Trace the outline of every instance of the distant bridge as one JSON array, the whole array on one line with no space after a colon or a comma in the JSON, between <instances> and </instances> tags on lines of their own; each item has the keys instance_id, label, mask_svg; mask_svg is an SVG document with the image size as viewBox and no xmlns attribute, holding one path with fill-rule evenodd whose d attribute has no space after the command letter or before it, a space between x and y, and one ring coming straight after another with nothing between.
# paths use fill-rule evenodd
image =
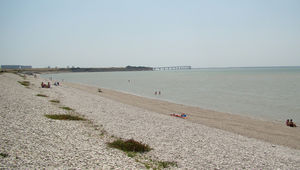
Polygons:
<instances>
[{"instance_id":1,"label":"distant bridge","mask_svg":"<svg viewBox=\"0 0 300 170\"><path fill-rule=\"evenodd\" d=\"M184 70L193 68L190 66L170 66L168 67L153 67L153 71L170 70Z\"/></svg>"}]
</instances>

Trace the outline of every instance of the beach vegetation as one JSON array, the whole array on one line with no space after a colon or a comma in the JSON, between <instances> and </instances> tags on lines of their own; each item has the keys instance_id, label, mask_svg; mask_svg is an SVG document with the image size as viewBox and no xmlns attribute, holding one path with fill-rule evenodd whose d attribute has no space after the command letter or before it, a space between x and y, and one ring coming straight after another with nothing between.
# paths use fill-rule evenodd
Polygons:
<instances>
[{"instance_id":1,"label":"beach vegetation","mask_svg":"<svg viewBox=\"0 0 300 170\"><path fill-rule=\"evenodd\" d=\"M126 152L128 157L132 157L131 158L135 157L137 153L135 152Z\"/></svg>"},{"instance_id":2,"label":"beach vegetation","mask_svg":"<svg viewBox=\"0 0 300 170\"><path fill-rule=\"evenodd\" d=\"M177 168L177 163L176 162L164 161L158 161L158 166L159 170L161 168L167 168L172 166L172 167L176 166Z\"/></svg>"},{"instance_id":3,"label":"beach vegetation","mask_svg":"<svg viewBox=\"0 0 300 170\"><path fill-rule=\"evenodd\" d=\"M60 103L60 101L58 100L50 100L50 102L55 103Z\"/></svg>"},{"instance_id":4,"label":"beach vegetation","mask_svg":"<svg viewBox=\"0 0 300 170\"><path fill-rule=\"evenodd\" d=\"M168 161L164 161L154 160L150 158L145 155L142 158L141 155L137 155L139 156L135 156L135 161L144 165L145 167L145 168L149 169L158 170L167 168L172 167L178 167L177 163L175 162ZM129 154L128 156L130 157Z\"/></svg>"},{"instance_id":5,"label":"beach vegetation","mask_svg":"<svg viewBox=\"0 0 300 170\"><path fill-rule=\"evenodd\" d=\"M27 87L31 84L30 83L29 81L17 81L22 85Z\"/></svg>"},{"instance_id":6,"label":"beach vegetation","mask_svg":"<svg viewBox=\"0 0 300 170\"><path fill-rule=\"evenodd\" d=\"M20 71L17 71L13 70L12 73L19 76L24 79L26 79L25 73L24 75L20 73L18 72Z\"/></svg>"},{"instance_id":7,"label":"beach vegetation","mask_svg":"<svg viewBox=\"0 0 300 170\"><path fill-rule=\"evenodd\" d=\"M26 79L26 75L20 74L18 74L21 78Z\"/></svg>"},{"instance_id":8,"label":"beach vegetation","mask_svg":"<svg viewBox=\"0 0 300 170\"><path fill-rule=\"evenodd\" d=\"M103 129L102 128L100 135L101 136L103 136L108 133Z\"/></svg>"},{"instance_id":9,"label":"beach vegetation","mask_svg":"<svg viewBox=\"0 0 300 170\"><path fill-rule=\"evenodd\" d=\"M134 140L132 139L126 140L118 139L110 143L108 143L109 148L110 147L119 149L125 152L137 152L141 153L150 151L152 149L147 145L142 143Z\"/></svg>"},{"instance_id":10,"label":"beach vegetation","mask_svg":"<svg viewBox=\"0 0 300 170\"><path fill-rule=\"evenodd\" d=\"M42 94L38 94L35 96L42 97L49 97L46 95Z\"/></svg>"},{"instance_id":11,"label":"beach vegetation","mask_svg":"<svg viewBox=\"0 0 300 170\"><path fill-rule=\"evenodd\" d=\"M86 119L79 116L67 114L47 114L44 116L51 119L60 120L69 120L82 121L86 120Z\"/></svg>"},{"instance_id":12,"label":"beach vegetation","mask_svg":"<svg viewBox=\"0 0 300 170\"><path fill-rule=\"evenodd\" d=\"M5 158L9 156L7 153L0 153L0 157L1 156Z\"/></svg>"},{"instance_id":13,"label":"beach vegetation","mask_svg":"<svg viewBox=\"0 0 300 170\"><path fill-rule=\"evenodd\" d=\"M71 108L66 106L62 106L64 107L59 107L61 108L68 111L72 111L75 110Z\"/></svg>"},{"instance_id":14,"label":"beach vegetation","mask_svg":"<svg viewBox=\"0 0 300 170\"><path fill-rule=\"evenodd\" d=\"M151 167L148 163L144 163L144 164L147 169L150 169Z\"/></svg>"}]
</instances>

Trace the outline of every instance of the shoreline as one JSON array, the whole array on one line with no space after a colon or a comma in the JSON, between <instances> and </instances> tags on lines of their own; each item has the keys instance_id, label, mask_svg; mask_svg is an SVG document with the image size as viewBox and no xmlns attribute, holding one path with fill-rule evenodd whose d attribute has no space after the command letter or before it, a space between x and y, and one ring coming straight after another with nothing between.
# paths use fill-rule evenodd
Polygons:
<instances>
[{"instance_id":1,"label":"shoreline","mask_svg":"<svg viewBox=\"0 0 300 170\"><path fill-rule=\"evenodd\" d=\"M223 130L244 136L257 139L271 143L289 147L300 150L300 131L299 127L293 128L286 126L284 120L281 124L280 122L262 119L256 119L252 117L248 117L243 115L234 114L205 109L200 108L200 107L184 105L162 100L144 97L131 94L114 90L103 88L100 87L102 91L99 95L106 98L125 104L126 104L158 113L166 115L170 115L172 113L184 113L188 114L188 119L185 120L195 123L198 123L206 126ZM71 87L87 92L94 94L98 89L98 87L85 84L68 82L63 82Z\"/></svg>"},{"instance_id":2,"label":"shoreline","mask_svg":"<svg viewBox=\"0 0 300 170\"><path fill-rule=\"evenodd\" d=\"M147 96L143 96L138 94L131 93L126 91L118 90L113 89L105 87L101 88L96 87L96 85L91 85L82 83L72 82L65 81L65 83L70 83L69 85L73 84L76 85L76 84L84 86L93 87L97 88L102 90L103 89L107 91L123 94L133 96L144 98L151 100L155 100L163 102L170 103L178 105L182 105L188 107L198 108L202 110L205 110L211 112L217 112L226 114L230 115L243 117L255 120L258 120L268 122L272 122L278 124L286 123L285 122L285 120L279 121L281 120L275 119L271 119L268 117L261 117L259 118L252 116L244 114L227 112L224 111L211 108L207 108L199 106L186 103L178 103L178 102L167 99L162 99L154 97ZM121 99L119 99L121 103L126 103ZM115 100L119 100L117 99L112 99ZM106 97L109 98L109 96ZM179 112L178 113L179 115Z\"/></svg>"},{"instance_id":3,"label":"shoreline","mask_svg":"<svg viewBox=\"0 0 300 170\"><path fill-rule=\"evenodd\" d=\"M132 73L74 73L70 74L66 73L50 75L58 81L66 80L70 82L79 83L85 83L88 85L101 87L152 99L156 99L189 106L199 107L203 109L232 114L246 116L255 119L278 122L279 123L285 122L288 119L293 119L295 123L300 122L299 108L297 102L299 98L297 85L299 82L295 80L299 77L295 73L299 72L299 69L288 69L287 72L281 69L272 69L269 71L256 69L247 71L247 69L231 71L222 70L200 71L202 70L193 71L190 73L183 71L177 72L170 71L140 73L136 72ZM186 78L181 78L177 80L183 84L179 86L175 84L177 75L186 75ZM169 75L173 82L163 81ZM154 95L155 91L161 91L162 95ZM40 75L46 79L51 76L45 75ZM285 74L289 75L282 79L278 77L284 77ZM229 78L224 81L221 77ZM183 83L182 80L189 82L190 83ZM190 76L199 76L199 78ZM242 75L247 76L242 78Z\"/></svg>"},{"instance_id":4,"label":"shoreline","mask_svg":"<svg viewBox=\"0 0 300 170\"><path fill-rule=\"evenodd\" d=\"M41 82L48 80L31 76L8 74L0 74L0 83L1 87L0 94L0 126L0 140L1 144L0 151L0 167L5 169L9 168L18 169L121 169L145 169L157 167L162 162L166 163L170 162L177 164L167 169L300 169L300 150L267 142L233 133L229 130L223 130L227 125L224 120L231 118L220 112L217 119L212 120L224 126L220 128L212 128L198 121L199 113L192 115L187 119L181 119L168 115L169 109L192 109L185 106L129 95L103 89L102 93L97 92L99 88L78 84L63 82L58 86L53 85L49 88L41 88ZM120 138L125 140L132 139L148 145L153 149L148 152L134 156L116 149L109 148L106 143ZM53 120L45 116L49 114L70 114L82 116L86 121ZM207 118L202 118L206 113L206 116L218 114L203 109L199 117L207 123L212 122ZM22 85L22 81L28 81L29 86ZM156 111L151 111L152 105L156 106ZM117 100L124 100L123 104ZM52 103L54 99L58 103ZM197 112L200 108L194 108ZM236 128L243 129L237 125ZM73 110L66 110L65 107ZM259 131L257 133L265 135ZM272 128L273 132L277 130Z\"/></svg>"}]
</instances>

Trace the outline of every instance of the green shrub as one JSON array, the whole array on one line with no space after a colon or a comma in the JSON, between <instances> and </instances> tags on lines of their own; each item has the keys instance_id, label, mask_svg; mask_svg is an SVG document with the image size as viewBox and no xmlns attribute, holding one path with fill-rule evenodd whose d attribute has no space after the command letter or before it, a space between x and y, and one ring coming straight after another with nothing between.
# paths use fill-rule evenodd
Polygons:
<instances>
[{"instance_id":1,"label":"green shrub","mask_svg":"<svg viewBox=\"0 0 300 170\"><path fill-rule=\"evenodd\" d=\"M132 158L136 156L136 152L127 152L127 156Z\"/></svg>"},{"instance_id":2,"label":"green shrub","mask_svg":"<svg viewBox=\"0 0 300 170\"><path fill-rule=\"evenodd\" d=\"M38 94L35 96L44 97L49 97L46 95L42 94Z\"/></svg>"},{"instance_id":3,"label":"green shrub","mask_svg":"<svg viewBox=\"0 0 300 170\"><path fill-rule=\"evenodd\" d=\"M16 75L20 76L21 78L26 79L26 78L25 74L16 73Z\"/></svg>"},{"instance_id":4,"label":"green shrub","mask_svg":"<svg viewBox=\"0 0 300 170\"><path fill-rule=\"evenodd\" d=\"M175 162L163 161L159 161L158 164L159 168L163 167L161 168L167 168L171 166L177 166L177 163Z\"/></svg>"},{"instance_id":5,"label":"green shrub","mask_svg":"<svg viewBox=\"0 0 300 170\"><path fill-rule=\"evenodd\" d=\"M66 114L55 114L51 115L49 114L44 115L48 118L58 120L75 120L79 121L82 120L87 120L78 116Z\"/></svg>"},{"instance_id":6,"label":"green shrub","mask_svg":"<svg viewBox=\"0 0 300 170\"><path fill-rule=\"evenodd\" d=\"M50 100L50 102L55 103L60 103L60 101L58 100Z\"/></svg>"},{"instance_id":7,"label":"green shrub","mask_svg":"<svg viewBox=\"0 0 300 170\"><path fill-rule=\"evenodd\" d=\"M143 144L132 139L126 141L120 140L122 139L118 139L113 142L109 143L108 142L108 147L109 146L113 148L116 148L126 152L139 152L141 153L150 151L152 149L147 145Z\"/></svg>"},{"instance_id":8,"label":"green shrub","mask_svg":"<svg viewBox=\"0 0 300 170\"><path fill-rule=\"evenodd\" d=\"M28 81L18 81L21 85L25 86L29 86L30 84L30 82Z\"/></svg>"},{"instance_id":9,"label":"green shrub","mask_svg":"<svg viewBox=\"0 0 300 170\"><path fill-rule=\"evenodd\" d=\"M63 106L65 107L59 107L61 108L68 111L73 111L73 109L69 107Z\"/></svg>"},{"instance_id":10,"label":"green shrub","mask_svg":"<svg viewBox=\"0 0 300 170\"><path fill-rule=\"evenodd\" d=\"M5 157L3 158L8 157L8 154L4 153L0 153L0 156Z\"/></svg>"}]
</instances>

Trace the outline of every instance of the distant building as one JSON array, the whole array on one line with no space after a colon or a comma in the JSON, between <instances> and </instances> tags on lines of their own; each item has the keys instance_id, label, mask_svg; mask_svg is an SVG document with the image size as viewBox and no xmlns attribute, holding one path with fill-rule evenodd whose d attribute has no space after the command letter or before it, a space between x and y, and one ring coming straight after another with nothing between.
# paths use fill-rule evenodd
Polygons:
<instances>
[{"instance_id":1,"label":"distant building","mask_svg":"<svg viewBox=\"0 0 300 170\"><path fill-rule=\"evenodd\" d=\"M1 65L1 69L30 69L33 67L31 66L17 65Z\"/></svg>"}]
</instances>

